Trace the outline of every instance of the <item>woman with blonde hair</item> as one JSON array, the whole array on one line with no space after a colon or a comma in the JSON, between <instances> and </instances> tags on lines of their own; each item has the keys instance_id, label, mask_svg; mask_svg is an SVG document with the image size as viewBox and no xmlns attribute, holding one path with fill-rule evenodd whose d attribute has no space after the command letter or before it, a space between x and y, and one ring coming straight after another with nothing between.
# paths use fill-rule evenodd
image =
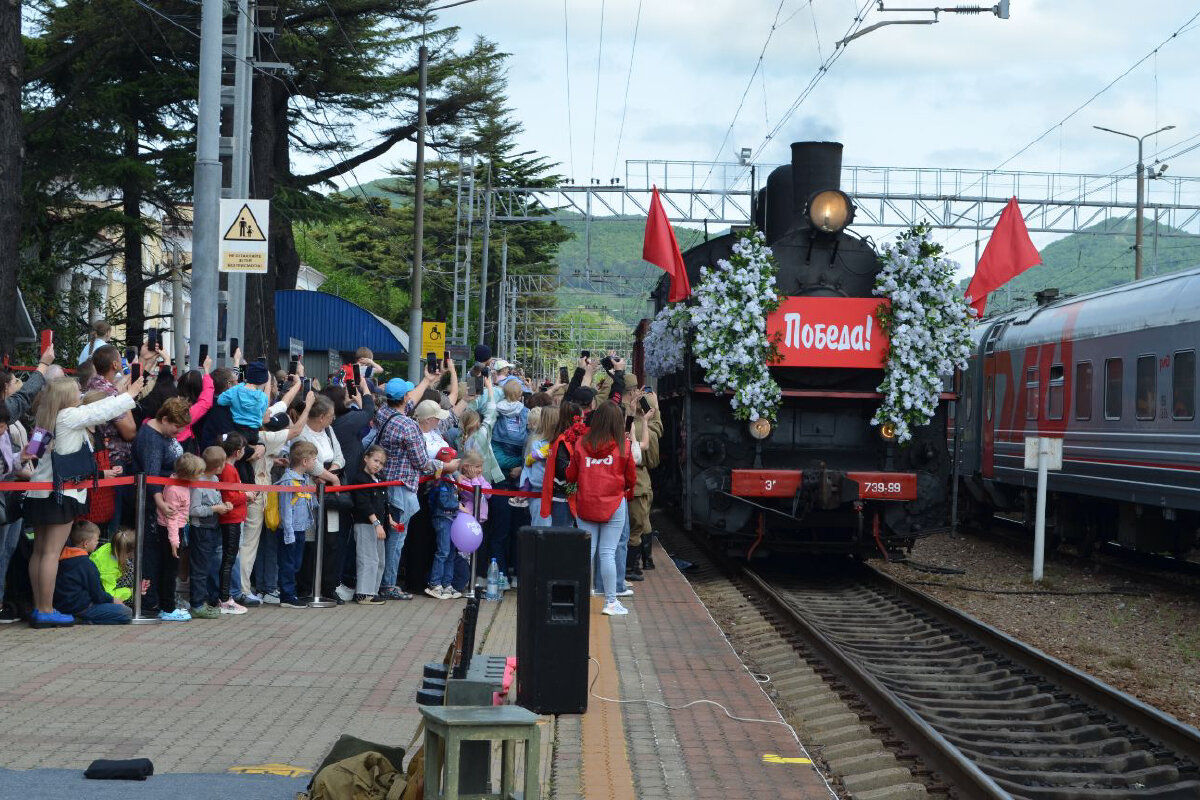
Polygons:
<instances>
[{"instance_id":1,"label":"woman with blonde hair","mask_svg":"<svg viewBox=\"0 0 1200 800\"><path fill-rule=\"evenodd\" d=\"M30 448L39 459L31 481L54 483L54 490L32 490L27 492L24 510L25 520L34 527L35 535L29 570L34 599L34 608L30 615L31 626L37 628L74 625L73 616L56 612L52 606L59 557L74 522L86 509L88 488L64 489L62 484L93 476L95 469L94 456L88 443L88 428L112 420L133 409L136 397L144 386L141 378L131 383L123 394L81 406L79 388L74 378L64 377L51 381L38 403Z\"/></svg>"}]
</instances>

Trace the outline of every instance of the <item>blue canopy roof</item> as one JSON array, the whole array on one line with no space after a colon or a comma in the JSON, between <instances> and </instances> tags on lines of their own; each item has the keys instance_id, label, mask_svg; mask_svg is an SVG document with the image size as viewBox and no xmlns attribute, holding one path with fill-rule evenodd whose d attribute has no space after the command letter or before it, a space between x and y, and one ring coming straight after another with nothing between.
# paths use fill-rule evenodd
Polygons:
<instances>
[{"instance_id":1,"label":"blue canopy roof","mask_svg":"<svg viewBox=\"0 0 1200 800\"><path fill-rule=\"evenodd\" d=\"M307 351L326 350L352 351L362 346L370 347L376 358L395 359L404 357L408 350L408 335L397 326L345 299L321 291L280 290L275 292L275 311L279 350L286 351L290 337L302 340Z\"/></svg>"}]
</instances>

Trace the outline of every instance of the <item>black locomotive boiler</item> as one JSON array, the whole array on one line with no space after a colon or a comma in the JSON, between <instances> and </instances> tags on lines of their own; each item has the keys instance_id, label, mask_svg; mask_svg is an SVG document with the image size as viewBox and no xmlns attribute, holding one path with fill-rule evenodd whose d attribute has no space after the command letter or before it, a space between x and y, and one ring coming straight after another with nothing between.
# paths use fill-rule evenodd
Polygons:
<instances>
[{"instance_id":1,"label":"black locomotive boiler","mask_svg":"<svg viewBox=\"0 0 1200 800\"><path fill-rule=\"evenodd\" d=\"M839 190L842 144L828 142L793 143L791 163L774 170L757 196L754 220L775 255L781 305L767 325L778 332L781 361L770 368L784 395L775 423L749 423L734 418L728 396L715 395L705 383L703 371L689 356L682 372L660 378L658 387L663 413L662 465L655 476L656 496L678 505L687 528L702 527L750 556L781 550L854 554L859 557L877 557L912 545L915 538L947 527L949 472L945 403L940 403L935 418L901 446L890 427L870 424L882 398L879 392L887 344L874 313L881 301L871 293L881 263L871 241L846 230L855 212L850 198ZM692 286L698 284L700 268L728 258L741 233L736 231L692 248L683 255ZM658 309L666 303L668 285L665 277L653 293Z\"/></svg>"}]
</instances>

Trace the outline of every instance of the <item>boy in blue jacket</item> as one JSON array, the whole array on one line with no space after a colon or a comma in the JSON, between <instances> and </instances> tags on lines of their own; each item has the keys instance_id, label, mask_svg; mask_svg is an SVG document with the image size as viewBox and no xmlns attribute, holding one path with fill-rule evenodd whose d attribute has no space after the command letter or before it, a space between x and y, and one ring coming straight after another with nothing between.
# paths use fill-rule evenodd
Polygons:
<instances>
[{"instance_id":1,"label":"boy in blue jacket","mask_svg":"<svg viewBox=\"0 0 1200 800\"><path fill-rule=\"evenodd\" d=\"M306 532L313 525L316 515L316 499L313 492L282 492L279 498L281 544L278 557L278 566L280 589L280 606L284 608L307 608L298 600L296 589L296 575L299 570L304 554ZM316 464L317 448L311 442L298 441L291 446L289 454L289 464L277 484L283 486L308 486L310 481L309 474Z\"/></svg>"},{"instance_id":2,"label":"boy in blue jacket","mask_svg":"<svg viewBox=\"0 0 1200 800\"><path fill-rule=\"evenodd\" d=\"M114 600L103 588L98 568L89 558L99 545L100 530L96 524L85 521L76 522L71 532L68 544L61 553L54 595L54 608L62 613L73 615L79 622L93 624L130 624L133 611L127 606Z\"/></svg>"},{"instance_id":3,"label":"boy in blue jacket","mask_svg":"<svg viewBox=\"0 0 1200 800\"><path fill-rule=\"evenodd\" d=\"M451 528L459 510L459 488L454 481L458 479L458 474L454 473L449 480L434 480L431 486L428 500L436 542L436 551L425 593L436 599L454 599L462 597L462 593L454 588L455 551L452 545ZM435 453L436 459L444 463L454 459L458 456L452 448L444 447Z\"/></svg>"}]
</instances>

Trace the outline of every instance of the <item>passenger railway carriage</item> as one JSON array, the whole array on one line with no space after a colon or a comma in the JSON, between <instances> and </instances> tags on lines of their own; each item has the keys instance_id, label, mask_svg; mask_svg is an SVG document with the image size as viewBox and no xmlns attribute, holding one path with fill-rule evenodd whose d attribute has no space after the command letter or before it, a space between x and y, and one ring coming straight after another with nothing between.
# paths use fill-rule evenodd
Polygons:
<instances>
[{"instance_id":1,"label":"passenger railway carriage","mask_svg":"<svg viewBox=\"0 0 1200 800\"><path fill-rule=\"evenodd\" d=\"M1086 295L1054 301L989 320L976 329L977 347L961 377L957 419L960 508L966 514L984 518L999 510L1031 511L1037 471L1023 469L1024 438L1041 435L1063 438L1063 471L1050 473L1047 526L1052 535L1088 549L1097 542L1113 541L1140 550L1181 554L1192 548L1200 521L1200 425L1196 417L1196 352L1200 339L1200 267Z\"/></svg>"}]
</instances>

